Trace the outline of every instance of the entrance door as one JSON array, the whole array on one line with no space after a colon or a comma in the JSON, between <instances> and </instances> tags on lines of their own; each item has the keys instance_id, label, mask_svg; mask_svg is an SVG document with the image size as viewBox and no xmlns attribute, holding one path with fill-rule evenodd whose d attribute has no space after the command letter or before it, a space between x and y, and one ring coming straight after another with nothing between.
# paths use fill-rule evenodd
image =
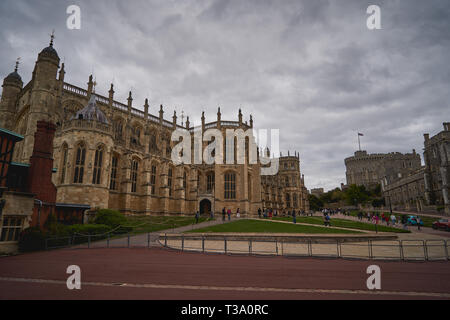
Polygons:
<instances>
[{"instance_id":1,"label":"entrance door","mask_svg":"<svg viewBox=\"0 0 450 320\"><path fill-rule=\"evenodd\" d=\"M204 214L209 215L209 214L211 210L211 202L207 199L203 199L200 203L200 214L202 215Z\"/></svg>"}]
</instances>

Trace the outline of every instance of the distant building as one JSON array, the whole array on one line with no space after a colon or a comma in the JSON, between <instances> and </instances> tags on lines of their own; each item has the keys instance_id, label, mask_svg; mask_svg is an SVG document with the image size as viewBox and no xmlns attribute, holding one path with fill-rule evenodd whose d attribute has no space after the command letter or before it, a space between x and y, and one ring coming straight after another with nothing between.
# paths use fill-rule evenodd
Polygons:
<instances>
[{"instance_id":1,"label":"distant building","mask_svg":"<svg viewBox=\"0 0 450 320\"><path fill-rule=\"evenodd\" d=\"M311 189L310 193L315 196L318 197L319 197L324 194L324 188L313 188L315 189Z\"/></svg>"},{"instance_id":2,"label":"distant building","mask_svg":"<svg viewBox=\"0 0 450 320\"><path fill-rule=\"evenodd\" d=\"M424 150L425 172L424 176L425 180L425 197L428 204L444 207L446 213L450 214L449 188L450 174L450 123L447 122L443 124L444 130L430 138L428 134L424 134Z\"/></svg>"},{"instance_id":3,"label":"distant building","mask_svg":"<svg viewBox=\"0 0 450 320\"><path fill-rule=\"evenodd\" d=\"M345 158L347 184L348 186L353 184L358 185L363 185L367 188L372 188L379 184L383 178L386 184L390 183L408 175L421 168L421 161L420 156L414 149L412 153L403 154L398 152L385 154L368 154L367 151L356 151L353 157Z\"/></svg>"}]
</instances>

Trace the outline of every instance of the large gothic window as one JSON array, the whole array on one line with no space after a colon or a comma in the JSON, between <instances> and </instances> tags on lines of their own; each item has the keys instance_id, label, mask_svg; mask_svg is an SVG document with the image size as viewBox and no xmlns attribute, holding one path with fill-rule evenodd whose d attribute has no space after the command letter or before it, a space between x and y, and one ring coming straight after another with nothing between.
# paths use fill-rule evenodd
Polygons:
<instances>
[{"instance_id":1,"label":"large gothic window","mask_svg":"<svg viewBox=\"0 0 450 320\"><path fill-rule=\"evenodd\" d=\"M235 199L236 197L236 174L231 172L225 174L224 185L224 195L225 199Z\"/></svg>"},{"instance_id":2,"label":"large gothic window","mask_svg":"<svg viewBox=\"0 0 450 320\"><path fill-rule=\"evenodd\" d=\"M115 139L121 140L122 138L123 125L121 120L119 119L114 121L113 126L114 135Z\"/></svg>"},{"instance_id":3,"label":"large gothic window","mask_svg":"<svg viewBox=\"0 0 450 320\"><path fill-rule=\"evenodd\" d=\"M210 193L214 190L215 182L215 176L214 172L210 172L212 173L207 174L207 192Z\"/></svg>"},{"instance_id":4,"label":"large gothic window","mask_svg":"<svg viewBox=\"0 0 450 320\"><path fill-rule=\"evenodd\" d=\"M156 191L156 176L157 170L156 165L152 165L151 170L150 184L151 186L151 194L154 195L155 195Z\"/></svg>"},{"instance_id":5,"label":"large gothic window","mask_svg":"<svg viewBox=\"0 0 450 320\"><path fill-rule=\"evenodd\" d=\"M75 165L73 182L76 183L83 183L84 169L86 153L86 149L85 145L82 143L77 147L76 152Z\"/></svg>"},{"instance_id":6,"label":"large gothic window","mask_svg":"<svg viewBox=\"0 0 450 320\"><path fill-rule=\"evenodd\" d=\"M136 194L137 190L138 170L138 161L136 160L132 160L131 173L131 192Z\"/></svg>"},{"instance_id":7,"label":"large gothic window","mask_svg":"<svg viewBox=\"0 0 450 320\"><path fill-rule=\"evenodd\" d=\"M92 183L95 184L100 184L101 182L101 173L103 161L103 149L100 145L96 150L95 154L94 165L93 178Z\"/></svg>"},{"instance_id":8,"label":"large gothic window","mask_svg":"<svg viewBox=\"0 0 450 320\"><path fill-rule=\"evenodd\" d=\"M68 147L67 144L64 144L62 149L62 153L61 160L62 160L61 165L61 173L60 182L62 185L65 181L66 172L67 168Z\"/></svg>"},{"instance_id":9,"label":"large gothic window","mask_svg":"<svg viewBox=\"0 0 450 320\"><path fill-rule=\"evenodd\" d=\"M168 184L169 192L169 196L172 196L172 192L173 180L172 182L173 178L173 170L174 169L170 168L168 170Z\"/></svg>"},{"instance_id":10,"label":"large gothic window","mask_svg":"<svg viewBox=\"0 0 450 320\"><path fill-rule=\"evenodd\" d=\"M286 201L286 207L289 208L291 207L290 199L290 195L288 194L287 193L285 197Z\"/></svg>"},{"instance_id":11,"label":"large gothic window","mask_svg":"<svg viewBox=\"0 0 450 320\"><path fill-rule=\"evenodd\" d=\"M117 179L118 161L118 156L116 155L115 154L112 158L111 168L110 187L111 190L117 190L118 185L117 183Z\"/></svg>"},{"instance_id":12,"label":"large gothic window","mask_svg":"<svg viewBox=\"0 0 450 320\"><path fill-rule=\"evenodd\" d=\"M294 208L298 208L298 196L299 195L295 194L293 196L293 206Z\"/></svg>"},{"instance_id":13,"label":"large gothic window","mask_svg":"<svg viewBox=\"0 0 450 320\"><path fill-rule=\"evenodd\" d=\"M149 140L149 153L154 152L158 150L157 146L156 135L154 133L150 133Z\"/></svg>"}]
</instances>

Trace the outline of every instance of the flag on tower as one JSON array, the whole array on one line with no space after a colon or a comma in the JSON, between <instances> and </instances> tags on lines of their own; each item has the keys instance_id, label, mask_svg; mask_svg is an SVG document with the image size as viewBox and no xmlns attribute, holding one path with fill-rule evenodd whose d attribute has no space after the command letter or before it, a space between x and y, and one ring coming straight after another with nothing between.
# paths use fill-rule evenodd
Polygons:
<instances>
[{"instance_id":1,"label":"flag on tower","mask_svg":"<svg viewBox=\"0 0 450 320\"><path fill-rule=\"evenodd\" d=\"M364 134L360 133L358 133L358 136L364 136Z\"/></svg>"}]
</instances>

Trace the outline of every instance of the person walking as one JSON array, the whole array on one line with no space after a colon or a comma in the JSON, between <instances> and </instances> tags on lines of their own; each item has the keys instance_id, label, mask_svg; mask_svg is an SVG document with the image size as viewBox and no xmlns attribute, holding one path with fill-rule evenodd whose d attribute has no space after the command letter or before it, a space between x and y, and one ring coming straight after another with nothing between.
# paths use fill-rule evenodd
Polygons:
<instances>
[{"instance_id":1,"label":"person walking","mask_svg":"<svg viewBox=\"0 0 450 320\"><path fill-rule=\"evenodd\" d=\"M403 229L406 230L407 230L407 219L406 215L402 215L401 218L401 222L403 226Z\"/></svg>"},{"instance_id":2,"label":"person walking","mask_svg":"<svg viewBox=\"0 0 450 320\"><path fill-rule=\"evenodd\" d=\"M236 217L239 218L240 218L240 209L238 208L236 213Z\"/></svg>"},{"instance_id":3,"label":"person walking","mask_svg":"<svg viewBox=\"0 0 450 320\"><path fill-rule=\"evenodd\" d=\"M228 217L228 221L232 220L231 219L231 209L228 209L227 212Z\"/></svg>"},{"instance_id":4,"label":"person walking","mask_svg":"<svg viewBox=\"0 0 450 320\"><path fill-rule=\"evenodd\" d=\"M396 217L393 213L390 218L391 220L392 226L395 226L396 224Z\"/></svg>"},{"instance_id":5,"label":"person walking","mask_svg":"<svg viewBox=\"0 0 450 320\"><path fill-rule=\"evenodd\" d=\"M296 214L295 210L292 210L293 223L296 224Z\"/></svg>"},{"instance_id":6,"label":"person walking","mask_svg":"<svg viewBox=\"0 0 450 320\"><path fill-rule=\"evenodd\" d=\"M421 230L421 226L422 220L421 221L420 217L416 217L416 221L418 229L419 232Z\"/></svg>"},{"instance_id":7,"label":"person walking","mask_svg":"<svg viewBox=\"0 0 450 320\"><path fill-rule=\"evenodd\" d=\"M197 211L195 215L195 218L196 222L194 223L198 224L199 218L199 216L200 214L198 210Z\"/></svg>"},{"instance_id":8,"label":"person walking","mask_svg":"<svg viewBox=\"0 0 450 320\"><path fill-rule=\"evenodd\" d=\"M258 207L258 216L260 220L261 218L261 212L262 212L260 207L259 209Z\"/></svg>"},{"instance_id":9,"label":"person walking","mask_svg":"<svg viewBox=\"0 0 450 320\"><path fill-rule=\"evenodd\" d=\"M225 221L225 217L226 211L225 206L222 210L222 220Z\"/></svg>"}]
</instances>

